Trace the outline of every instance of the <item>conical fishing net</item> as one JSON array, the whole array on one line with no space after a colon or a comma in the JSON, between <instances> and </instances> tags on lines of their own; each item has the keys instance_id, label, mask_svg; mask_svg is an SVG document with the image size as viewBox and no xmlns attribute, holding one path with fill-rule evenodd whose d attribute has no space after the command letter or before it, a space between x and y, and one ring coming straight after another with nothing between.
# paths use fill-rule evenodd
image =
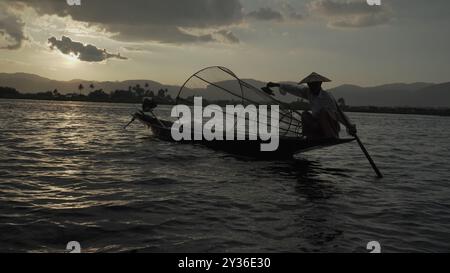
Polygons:
<instances>
[{"instance_id":1,"label":"conical fishing net","mask_svg":"<svg viewBox=\"0 0 450 273\"><path fill-rule=\"evenodd\" d=\"M259 110L259 106L268 106L279 105L278 116L278 127L280 136L302 137L302 130L300 114L298 110L291 109L291 105L282 101L274 95L269 94L258 88L250 80L246 81L239 79L232 71L223 67L216 66L203 69L192 75L181 88L176 99L177 104L193 106L194 102L194 97L202 97L203 101L203 107L210 105L217 105L220 109L224 110L226 105L241 105L246 106L255 105L258 118L257 123L265 123L270 126L270 111L266 114ZM247 115L246 120L254 121L255 115ZM224 118L228 114L224 112L223 114Z\"/></svg>"}]
</instances>

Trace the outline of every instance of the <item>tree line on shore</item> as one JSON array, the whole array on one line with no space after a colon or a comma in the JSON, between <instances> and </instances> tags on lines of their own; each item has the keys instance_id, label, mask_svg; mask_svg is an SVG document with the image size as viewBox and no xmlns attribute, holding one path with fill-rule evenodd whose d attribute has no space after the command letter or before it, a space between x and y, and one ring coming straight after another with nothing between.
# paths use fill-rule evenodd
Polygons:
<instances>
[{"instance_id":1,"label":"tree line on shore","mask_svg":"<svg viewBox=\"0 0 450 273\"><path fill-rule=\"evenodd\" d=\"M85 95L81 93L85 88L81 83L78 87L78 93L61 94L57 89L50 91L34 93L22 93L11 87L0 87L0 98L15 99L53 100L66 101L81 101L104 102L127 103L141 103L146 96L154 99L159 104L173 105L176 101L168 93L167 89L162 88L155 92L149 89L148 83L143 86L138 85L133 86L129 86L127 90L116 90L108 93L100 89L96 89L94 85L90 83L89 87L92 91ZM410 114L425 115L450 116L450 108L396 107L362 106L350 106L346 104L344 98L339 98L338 103L342 109L348 112L382 113L397 114ZM310 106L302 100L298 100L290 104L290 108L298 110L307 110ZM220 105L226 105L228 101L218 101L210 103L216 103Z\"/></svg>"},{"instance_id":2,"label":"tree line on shore","mask_svg":"<svg viewBox=\"0 0 450 273\"><path fill-rule=\"evenodd\" d=\"M148 83L143 86L139 84L133 86L129 86L127 90L122 90L118 89L108 93L101 89L102 88L96 89L94 85L90 83L89 88L92 90L87 94L82 93L85 88L81 83L78 87L78 92L74 92L65 94L60 93L58 89L54 89L53 91L49 91L34 93L22 93L15 89L10 87L0 87L0 98L19 99L51 100L70 101L82 101L105 102L130 103L140 103L144 97L151 97L158 101L161 104L174 104L175 100L168 93L168 89L161 88L157 91L150 90Z\"/></svg>"}]
</instances>

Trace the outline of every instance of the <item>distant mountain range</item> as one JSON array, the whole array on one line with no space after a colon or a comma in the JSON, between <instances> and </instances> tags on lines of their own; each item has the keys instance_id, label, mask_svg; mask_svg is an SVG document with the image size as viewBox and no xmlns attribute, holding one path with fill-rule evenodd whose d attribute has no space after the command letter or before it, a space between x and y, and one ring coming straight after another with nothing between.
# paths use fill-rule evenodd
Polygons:
<instances>
[{"instance_id":1,"label":"distant mountain range","mask_svg":"<svg viewBox=\"0 0 450 273\"><path fill-rule=\"evenodd\" d=\"M343 97L348 105L357 106L401 106L424 107L450 107L450 82L441 84L425 83L420 82L418 83L407 84L401 83L391 84L372 87L363 87L352 85L344 85L328 90L333 93L336 98Z\"/></svg>"},{"instance_id":2,"label":"distant mountain range","mask_svg":"<svg viewBox=\"0 0 450 273\"><path fill-rule=\"evenodd\" d=\"M89 87L92 83L94 86L94 90L99 89L103 89L103 91L108 92L116 90L128 90L129 86L133 87L138 84L143 88L149 89L157 92L160 88L168 89L170 94L174 94L179 90L180 86L165 85L155 81L141 79L122 81L104 81L100 82L96 81L89 81L80 79L76 79L68 81L61 81L53 80L33 74L23 73L0 73L0 86L7 87L12 87L22 93L34 93L57 90L62 94L73 93L81 93L78 88L81 83L85 87L81 91L82 94L87 94L93 90ZM148 83L148 87L144 86Z\"/></svg>"},{"instance_id":3,"label":"distant mountain range","mask_svg":"<svg viewBox=\"0 0 450 273\"><path fill-rule=\"evenodd\" d=\"M353 106L400 106L423 107L450 107L450 82L438 84L419 82L410 84L400 83L390 84L371 87L364 87L353 85L342 85L328 90L337 98L344 98L347 104ZM151 80L103 81L105 82L89 81L78 79L67 81L59 81L53 80L32 74L22 73L0 73L0 86L8 87L12 87L23 93L34 93L46 91L52 91L56 89L61 93L79 93L78 87L81 83L84 87L82 93L86 94L92 91L89 87L92 83L96 90L100 88L107 92L113 91L119 89L126 90L131 86L138 84L143 87L147 84L150 90L157 91L162 88L168 88L170 96L176 96L180 86L167 85ZM248 82L257 87L265 86L265 82L251 79L247 79Z\"/></svg>"}]
</instances>

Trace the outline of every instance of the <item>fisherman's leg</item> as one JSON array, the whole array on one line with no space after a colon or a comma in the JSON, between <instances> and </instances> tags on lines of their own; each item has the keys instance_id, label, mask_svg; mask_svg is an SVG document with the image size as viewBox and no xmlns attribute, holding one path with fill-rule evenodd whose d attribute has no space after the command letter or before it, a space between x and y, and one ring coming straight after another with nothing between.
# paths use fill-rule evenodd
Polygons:
<instances>
[{"instance_id":1,"label":"fisherman's leg","mask_svg":"<svg viewBox=\"0 0 450 273\"><path fill-rule=\"evenodd\" d=\"M328 111L324 110L322 110L319 115L319 122L323 135L324 138L333 138L338 139L339 137L340 126L338 122L332 118Z\"/></svg>"},{"instance_id":2,"label":"fisherman's leg","mask_svg":"<svg viewBox=\"0 0 450 273\"><path fill-rule=\"evenodd\" d=\"M303 135L309 138L315 138L319 136L321 132L320 131L320 127L318 122L319 121L314 118L310 112L306 111L305 110L302 114Z\"/></svg>"}]
</instances>

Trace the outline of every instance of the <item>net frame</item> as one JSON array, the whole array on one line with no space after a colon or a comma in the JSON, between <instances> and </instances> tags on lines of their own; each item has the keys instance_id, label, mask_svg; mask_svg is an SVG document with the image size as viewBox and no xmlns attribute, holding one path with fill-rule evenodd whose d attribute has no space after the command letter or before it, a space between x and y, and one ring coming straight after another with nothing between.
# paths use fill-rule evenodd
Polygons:
<instances>
[{"instance_id":1,"label":"net frame","mask_svg":"<svg viewBox=\"0 0 450 273\"><path fill-rule=\"evenodd\" d=\"M291 109L289 104L280 101L251 84L239 78L236 74L226 67L220 66L211 66L202 69L191 75L182 85L179 90L175 101L177 105L182 101L190 103L191 102L181 97L184 90L191 89L186 86L194 79L199 80L208 86L214 87L232 96L240 99L242 105L252 104L256 106L265 105L278 105L279 124L282 124L287 127L278 127L281 136L285 136L304 137L302 133L302 123L301 118L297 117L302 115L298 110ZM233 80L237 82L240 90L229 90L213 80L207 79L201 75L206 71L215 69L220 72L225 73ZM257 101L250 98L245 94L245 90L251 90L255 96L255 94L261 98L263 103ZM257 122L266 125L269 125L258 120ZM223 112L226 116L227 112L223 111ZM245 119L249 121L246 115ZM259 114L257 109L258 118Z\"/></svg>"}]
</instances>

